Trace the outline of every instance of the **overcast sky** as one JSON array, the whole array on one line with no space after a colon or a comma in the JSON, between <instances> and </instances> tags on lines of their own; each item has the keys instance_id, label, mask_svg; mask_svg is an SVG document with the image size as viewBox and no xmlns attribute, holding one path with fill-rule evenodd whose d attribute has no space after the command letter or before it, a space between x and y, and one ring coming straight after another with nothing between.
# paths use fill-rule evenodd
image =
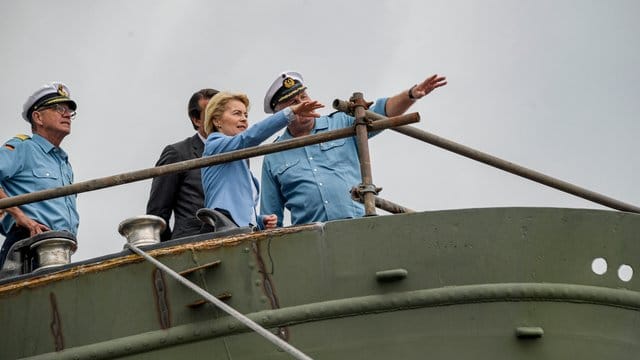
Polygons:
<instances>
[{"instance_id":1,"label":"overcast sky","mask_svg":"<svg viewBox=\"0 0 640 360\"><path fill-rule=\"evenodd\" d=\"M362 91L368 99L396 94L433 73L447 76L449 83L411 108L423 117L416 127L629 203L640 205L640 170L635 156L640 128L640 45L640 1L540 0L523 1L509 0L321 1L295 0L254 1L62 0L56 1L8 0L0 2L0 79L0 140L31 131L20 115L24 101L41 84L56 80L68 83L79 114L62 146L70 155L77 182L153 166L164 146L194 134L185 111L190 94L203 87L246 92L253 103L249 121L261 121L263 95L279 71L293 69L303 73L311 96L327 105L326 114L334 97L346 99L355 91ZM374 184L384 188L381 196L418 210L511 206L602 208L598 205L503 172L396 133L386 132L371 141ZM126 218L144 213L151 181L146 181L79 195L79 248L74 261L120 251L124 243L116 228ZM261 158L250 161L255 175L260 177Z\"/></svg>"}]
</instances>

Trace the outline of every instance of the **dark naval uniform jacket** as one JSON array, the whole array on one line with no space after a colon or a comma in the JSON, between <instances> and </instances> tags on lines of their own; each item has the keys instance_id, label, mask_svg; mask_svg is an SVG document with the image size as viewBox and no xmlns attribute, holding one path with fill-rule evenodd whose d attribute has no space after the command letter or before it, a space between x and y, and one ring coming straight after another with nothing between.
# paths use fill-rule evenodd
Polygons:
<instances>
[{"instance_id":1,"label":"dark naval uniform jacket","mask_svg":"<svg viewBox=\"0 0 640 360\"><path fill-rule=\"evenodd\" d=\"M149 199L146 210L147 214L159 216L164 219L167 224L167 228L161 235L162 241L198 234L202 224L195 215L196 211L204 206L204 197L201 179L201 169L193 169L186 172L157 177L153 179ZM177 143L166 146L162 152L156 166L158 166L201 157L204 149L204 144L197 134ZM169 221L173 211L175 221L173 229L169 226Z\"/></svg>"}]
</instances>

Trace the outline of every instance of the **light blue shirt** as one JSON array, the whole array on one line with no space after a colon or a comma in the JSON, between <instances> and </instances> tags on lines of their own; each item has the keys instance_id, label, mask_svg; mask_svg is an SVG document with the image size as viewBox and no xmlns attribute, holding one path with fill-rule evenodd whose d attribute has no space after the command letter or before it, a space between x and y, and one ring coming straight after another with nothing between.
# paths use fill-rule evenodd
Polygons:
<instances>
[{"instance_id":1,"label":"light blue shirt","mask_svg":"<svg viewBox=\"0 0 640 360\"><path fill-rule=\"evenodd\" d=\"M223 164L202 168L202 180L205 197L205 207L213 209L222 209L228 211L238 226L257 225L263 229L262 216L256 217L255 208L257 204L257 196L254 196L254 186L259 193L259 185L257 180L250 171L245 160L239 160ZM258 145L287 125L291 114L290 107L285 109L257 123L241 133L234 136L228 136L218 132L211 133L206 140L203 156L208 156L245 148Z\"/></svg>"},{"instance_id":2,"label":"light blue shirt","mask_svg":"<svg viewBox=\"0 0 640 360\"><path fill-rule=\"evenodd\" d=\"M9 197L62 186L72 184L74 176L67 154L63 149L56 147L38 134L34 134L32 138L24 140L13 138L0 148L0 186ZM52 230L60 231L65 230L77 235L79 223L79 216L76 206L77 195L71 195L18 206L25 214L25 215L38 222L47 226ZM2 229L6 234L16 222L12 216L7 215L2 220Z\"/></svg>"},{"instance_id":3,"label":"light blue shirt","mask_svg":"<svg viewBox=\"0 0 640 360\"><path fill-rule=\"evenodd\" d=\"M263 161L262 174L261 213L266 214L272 213L278 215L278 225L282 227L282 219L284 208L290 211L292 224L302 224L348 218L360 217L364 215L363 205L351 199L350 190L362 182L355 137L350 137L266 155ZM344 113L339 112L317 118L311 135L352 126L355 119ZM386 115L385 108L387 98L378 100L370 110L382 115ZM286 130L276 141L291 139L291 134Z\"/></svg>"}]
</instances>

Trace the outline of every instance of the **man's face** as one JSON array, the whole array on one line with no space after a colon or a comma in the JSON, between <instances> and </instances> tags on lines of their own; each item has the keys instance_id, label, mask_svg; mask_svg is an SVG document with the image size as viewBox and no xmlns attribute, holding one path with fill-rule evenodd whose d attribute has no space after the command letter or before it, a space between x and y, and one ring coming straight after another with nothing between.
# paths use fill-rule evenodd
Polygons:
<instances>
[{"instance_id":1,"label":"man's face","mask_svg":"<svg viewBox=\"0 0 640 360\"><path fill-rule=\"evenodd\" d=\"M289 132L294 136L299 136L308 134L313 128L315 124L315 117L299 117L296 121L291 122L288 126ZM289 106L295 105L305 101L312 101L311 97L310 97L305 90L290 99L286 101L280 103L276 105L274 110L277 112Z\"/></svg>"},{"instance_id":2,"label":"man's face","mask_svg":"<svg viewBox=\"0 0 640 360\"><path fill-rule=\"evenodd\" d=\"M201 114L200 118L196 119L192 119L193 124L197 127L197 131L203 135L204 137L204 123L203 118L205 110L206 107L210 99L211 98L202 98L198 101L198 105L200 109Z\"/></svg>"},{"instance_id":3,"label":"man's face","mask_svg":"<svg viewBox=\"0 0 640 360\"><path fill-rule=\"evenodd\" d=\"M75 111L71 110L68 104L64 103L60 103L39 109L32 114L32 118L36 125L39 134L44 135L52 135L57 137L61 136L63 137L71 133L71 127L72 117L75 117Z\"/></svg>"}]
</instances>

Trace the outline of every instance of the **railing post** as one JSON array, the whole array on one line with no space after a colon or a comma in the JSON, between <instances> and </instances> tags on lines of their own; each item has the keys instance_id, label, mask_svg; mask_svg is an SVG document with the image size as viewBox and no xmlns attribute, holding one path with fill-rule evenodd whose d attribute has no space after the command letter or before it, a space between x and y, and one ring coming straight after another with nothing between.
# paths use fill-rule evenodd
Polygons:
<instances>
[{"instance_id":1,"label":"railing post","mask_svg":"<svg viewBox=\"0 0 640 360\"><path fill-rule=\"evenodd\" d=\"M368 133L367 128L370 123L366 116L365 111L368 107L363 97L363 94L355 91L350 99L354 106L354 110L356 129L356 135L362 182L359 187L359 191L364 202L365 216L376 216L375 197L377 193L376 187L373 185L370 156L368 142Z\"/></svg>"}]
</instances>

